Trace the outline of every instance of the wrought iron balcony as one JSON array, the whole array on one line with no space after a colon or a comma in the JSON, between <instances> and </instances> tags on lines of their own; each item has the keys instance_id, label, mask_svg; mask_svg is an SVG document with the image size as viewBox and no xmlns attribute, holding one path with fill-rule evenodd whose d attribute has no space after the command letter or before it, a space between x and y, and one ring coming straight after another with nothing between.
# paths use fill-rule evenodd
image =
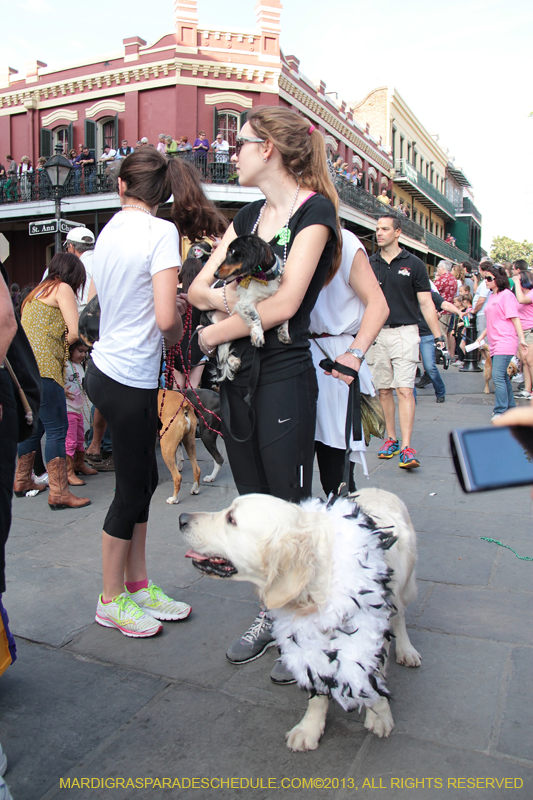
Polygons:
<instances>
[{"instance_id":1,"label":"wrought iron balcony","mask_svg":"<svg viewBox=\"0 0 533 800\"><path fill-rule=\"evenodd\" d=\"M427 230L425 233L425 240L429 249L436 252L452 262L472 261L471 256L467 253L454 246L447 243Z\"/></svg>"},{"instance_id":2,"label":"wrought iron balcony","mask_svg":"<svg viewBox=\"0 0 533 800\"><path fill-rule=\"evenodd\" d=\"M404 188L404 190L426 207L435 209L436 206L438 213L444 214L451 219L455 220L456 216L455 208L452 202L444 195L405 159L396 160L394 182Z\"/></svg>"},{"instance_id":3,"label":"wrought iron balcony","mask_svg":"<svg viewBox=\"0 0 533 800\"><path fill-rule=\"evenodd\" d=\"M462 205L462 212L457 212L460 213L469 215L473 216L481 225L482 220L482 216L476 207L469 198L463 196Z\"/></svg>"}]
</instances>

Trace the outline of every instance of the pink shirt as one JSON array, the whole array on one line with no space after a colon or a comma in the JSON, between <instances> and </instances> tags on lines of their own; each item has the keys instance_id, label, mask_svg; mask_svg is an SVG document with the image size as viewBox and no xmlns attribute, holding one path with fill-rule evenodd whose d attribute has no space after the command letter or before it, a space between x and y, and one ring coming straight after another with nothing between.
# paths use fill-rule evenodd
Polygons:
<instances>
[{"instance_id":1,"label":"pink shirt","mask_svg":"<svg viewBox=\"0 0 533 800\"><path fill-rule=\"evenodd\" d=\"M518 304L519 313L519 317L523 327L524 331L529 330L533 328L533 303L527 304ZM529 291L524 291L525 296L530 298L533 302L533 289Z\"/></svg>"},{"instance_id":2,"label":"pink shirt","mask_svg":"<svg viewBox=\"0 0 533 800\"><path fill-rule=\"evenodd\" d=\"M498 355L515 355L518 348L518 336L511 318L519 317L519 304L513 293L508 288L498 293L490 295L485 306L484 311L486 318L490 352L491 356Z\"/></svg>"}]
</instances>

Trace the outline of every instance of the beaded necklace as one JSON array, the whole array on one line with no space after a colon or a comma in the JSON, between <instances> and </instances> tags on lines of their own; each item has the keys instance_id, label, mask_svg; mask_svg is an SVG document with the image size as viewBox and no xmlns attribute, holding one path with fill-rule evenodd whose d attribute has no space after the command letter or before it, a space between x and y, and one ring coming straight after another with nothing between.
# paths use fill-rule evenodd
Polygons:
<instances>
[{"instance_id":1,"label":"beaded necklace","mask_svg":"<svg viewBox=\"0 0 533 800\"><path fill-rule=\"evenodd\" d=\"M135 209L140 210L152 216L151 212L143 207L138 205L132 204L127 204L122 207L122 211L129 209Z\"/></svg>"},{"instance_id":2,"label":"beaded necklace","mask_svg":"<svg viewBox=\"0 0 533 800\"><path fill-rule=\"evenodd\" d=\"M283 261L278 278L278 282L280 283L285 269L287 258L287 247L291 237L291 232L289 228L289 225L300 190L300 185L297 183L297 189L288 216L286 223L274 237L278 239L278 244L282 244L284 248L283 255ZM260 223L265 209L269 200L265 200L258 217L251 231L251 235L255 234L258 229Z\"/></svg>"}]
</instances>

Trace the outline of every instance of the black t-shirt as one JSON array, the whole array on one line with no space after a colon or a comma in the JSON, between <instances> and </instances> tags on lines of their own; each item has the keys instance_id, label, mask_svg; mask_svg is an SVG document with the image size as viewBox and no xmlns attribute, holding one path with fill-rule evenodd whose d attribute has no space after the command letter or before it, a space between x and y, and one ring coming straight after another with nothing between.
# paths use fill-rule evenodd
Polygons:
<instances>
[{"instance_id":1,"label":"black t-shirt","mask_svg":"<svg viewBox=\"0 0 533 800\"><path fill-rule=\"evenodd\" d=\"M289 333L293 344L283 344L278 340L277 327L265 332L265 343L256 356L261 358L259 384L270 383L300 374L312 366L308 337L309 331L310 315L322 288L333 260L337 237L335 209L331 201L319 194L314 194L302 203L290 219L289 228L291 235L287 248L287 258L297 234L305 228L317 224L324 225L330 228L331 235L323 251L305 295L299 308L289 322ZM234 378L234 385L247 386L254 349L248 336L232 342L232 348L241 360L241 368ZM243 207L233 220L234 229L238 236L250 234L257 220L262 207L265 201L260 200ZM278 243L277 235L268 243L283 262L284 246Z\"/></svg>"},{"instance_id":2,"label":"black t-shirt","mask_svg":"<svg viewBox=\"0 0 533 800\"><path fill-rule=\"evenodd\" d=\"M369 260L387 301L390 311L386 324L396 326L419 324L420 311L417 296L417 292L430 292L431 288L426 267L420 259L406 250L402 248L400 254L393 259L389 265L381 256L381 251L377 251Z\"/></svg>"},{"instance_id":3,"label":"black t-shirt","mask_svg":"<svg viewBox=\"0 0 533 800\"><path fill-rule=\"evenodd\" d=\"M424 336L433 335L422 314L420 311L418 324L419 328L419 333L421 337ZM442 304L446 300L436 291L431 288L431 296L437 311L440 312L442 309Z\"/></svg>"}]
</instances>

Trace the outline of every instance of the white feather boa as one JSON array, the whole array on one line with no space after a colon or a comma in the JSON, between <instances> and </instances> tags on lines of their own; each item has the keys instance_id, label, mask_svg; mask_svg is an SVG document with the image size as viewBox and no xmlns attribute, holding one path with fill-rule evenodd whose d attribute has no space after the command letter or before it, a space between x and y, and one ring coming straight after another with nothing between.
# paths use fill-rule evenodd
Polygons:
<instances>
[{"instance_id":1,"label":"white feather boa","mask_svg":"<svg viewBox=\"0 0 533 800\"><path fill-rule=\"evenodd\" d=\"M391 574L384 560L383 551L395 541L389 532L381 530L353 501L341 498L328 507L318 499L303 502L301 508L309 512L328 513L335 529L330 596L325 604L309 615L300 615L284 608L269 611L273 621L273 633L281 653L283 663L294 675L299 685L314 694L326 694L335 699L346 712L374 705L381 695L390 696L379 670L385 659L384 640L390 638L389 618L393 609L389 584Z\"/></svg>"}]
</instances>

